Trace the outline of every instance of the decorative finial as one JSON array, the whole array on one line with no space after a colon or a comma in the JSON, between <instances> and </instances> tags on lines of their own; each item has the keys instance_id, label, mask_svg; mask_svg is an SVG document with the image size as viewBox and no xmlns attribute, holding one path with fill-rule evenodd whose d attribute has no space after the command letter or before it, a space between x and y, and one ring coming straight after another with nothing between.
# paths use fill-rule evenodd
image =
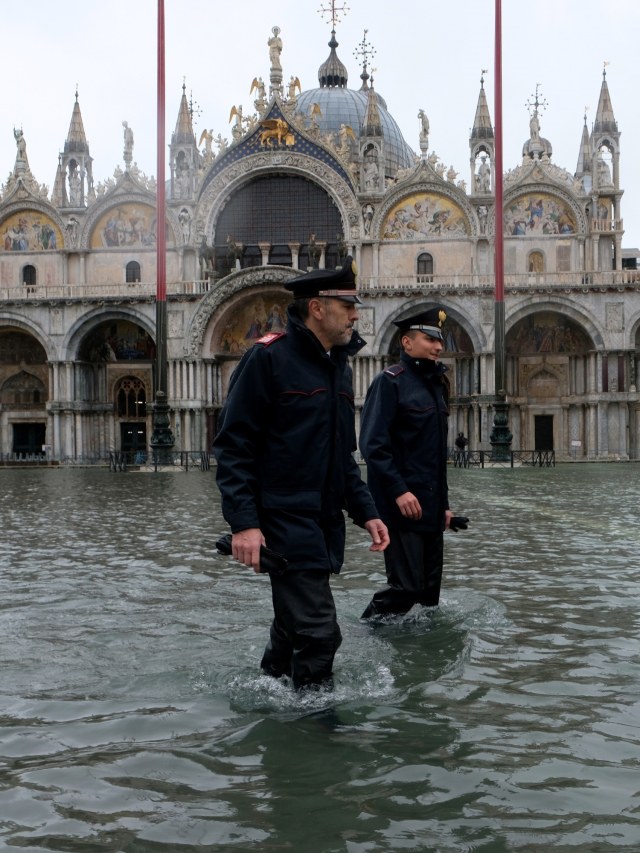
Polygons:
<instances>
[{"instance_id":1,"label":"decorative finial","mask_svg":"<svg viewBox=\"0 0 640 853\"><path fill-rule=\"evenodd\" d=\"M75 98L77 104L79 96L78 87L78 83L76 83L75 92Z\"/></svg>"},{"instance_id":2,"label":"decorative finial","mask_svg":"<svg viewBox=\"0 0 640 853\"><path fill-rule=\"evenodd\" d=\"M606 77L606 68L610 63L610 61L604 61L603 66L603 81Z\"/></svg>"},{"instance_id":3,"label":"decorative finial","mask_svg":"<svg viewBox=\"0 0 640 853\"><path fill-rule=\"evenodd\" d=\"M190 95L188 104L188 108L191 120L194 121L194 115L196 119L200 116L202 111L198 103L193 99L193 94L191 89L190 91ZM183 84L183 93L185 90L185 84Z\"/></svg>"},{"instance_id":4,"label":"decorative finial","mask_svg":"<svg viewBox=\"0 0 640 853\"><path fill-rule=\"evenodd\" d=\"M531 117L537 117L545 110L548 105L545 99L540 99L540 84L536 83L535 97L532 95L525 105L528 109L529 113ZM535 98L532 102L531 98Z\"/></svg>"},{"instance_id":5,"label":"decorative finial","mask_svg":"<svg viewBox=\"0 0 640 853\"><path fill-rule=\"evenodd\" d=\"M318 9L318 12L323 18L326 13L330 15L332 30L334 32L336 24L341 20L340 13L343 17L350 11L345 1L341 6L336 5L336 0L332 0L329 9L322 6Z\"/></svg>"},{"instance_id":6,"label":"decorative finial","mask_svg":"<svg viewBox=\"0 0 640 853\"><path fill-rule=\"evenodd\" d=\"M367 39L368 30L364 28L363 38L354 51L354 57L359 61L362 56L362 78L367 74L367 68L368 62L372 60L376 53L375 49Z\"/></svg>"},{"instance_id":7,"label":"decorative finial","mask_svg":"<svg viewBox=\"0 0 640 853\"><path fill-rule=\"evenodd\" d=\"M484 75L488 73L488 69L481 69L481 79L480 81L481 83L482 88L484 84Z\"/></svg>"}]
</instances>

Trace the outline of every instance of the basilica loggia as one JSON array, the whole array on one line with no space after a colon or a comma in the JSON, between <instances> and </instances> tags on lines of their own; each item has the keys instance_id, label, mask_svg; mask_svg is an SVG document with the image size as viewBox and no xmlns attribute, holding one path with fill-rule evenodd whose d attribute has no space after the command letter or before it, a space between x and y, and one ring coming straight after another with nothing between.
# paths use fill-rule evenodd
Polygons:
<instances>
[{"instance_id":1,"label":"basilica loggia","mask_svg":"<svg viewBox=\"0 0 640 853\"><path fill-rule=\"evenodd\" d=\"M353 362L356 405L360 407L373 376L398 356L396 319L438 305L446 311L444 357L451 380L450 444L460 430L468 436L470 449L489 450L495 392L494 236L496 232L494 132L482 80L470 124L468 173L458 174L430 149L428 111L416 108L416 138L407 142L367 70L366 55L357 85L351 88L334 31L316 88L303 90L294 72L283 74L286 41L276 26L266 39L263 74L252 81L252 112L233 107L228 135L211 128L196 135L184 85L176 95L177 117L169 148L166 213L168 397L175 449L209 452L231 373L243 352L265 333L285 330L288 295L282 284L306 269L336 267L350 253L356 260L362 297L358 330L369 344ZM145 454L151 436L156 360L156 185L134 163L135 125L124 124L124 158L107 181L96 183L77 92L68 133L60 152L52 152L54 180L51 190L39 183L28 165L28 130L14 130L17 158L0 194L0 457L44 455L51 460L100 461L115 449ZM605 75L593 85L601 87L593 126L576 127L577 167L571 172L554 162L551 141L542 135L538 95L523 120L523 150L505 155L520 165L503 175L506 389L513 449L552 449L561 461L640 459L640 397L636 389L640 357L640 299L636 252L624 250L619 174L620 136ZM319 61L326 52L318 35Z\"/></svg>"}]
</instances>

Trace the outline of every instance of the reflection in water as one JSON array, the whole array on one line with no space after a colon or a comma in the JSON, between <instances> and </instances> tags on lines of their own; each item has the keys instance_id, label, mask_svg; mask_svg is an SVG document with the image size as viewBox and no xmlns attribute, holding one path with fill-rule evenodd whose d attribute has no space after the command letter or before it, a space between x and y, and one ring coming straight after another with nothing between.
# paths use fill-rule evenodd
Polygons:
<instances>
[{"instance_id":1,"label":"reflection in water","mask_svg":"<svg viewBox=\"0 0 640 853\"><path fill-rule=\"evenodd\" d=\"M413 850L468 851L640 849L637 767L640 760L640 657L637 650L640 553L637 468L633 464L561 466L552 470L451 470L455 507L472 518L471 530L447 535L442 605L433 611L417 608L404 618L373 626L358 621L362 608L384 576L382 557L369 553L366 534L351 525L345 570L333 585L344 641L336 659L336 690L300 696L257 670L271 613L269 582L214 552L214 540L225 530L212 473L111 474L101 470L0 471L3 547L0 553L0 668L0 836L2 849L100 851L294 850L317 853Z\"/></svg>"}]
</instances>

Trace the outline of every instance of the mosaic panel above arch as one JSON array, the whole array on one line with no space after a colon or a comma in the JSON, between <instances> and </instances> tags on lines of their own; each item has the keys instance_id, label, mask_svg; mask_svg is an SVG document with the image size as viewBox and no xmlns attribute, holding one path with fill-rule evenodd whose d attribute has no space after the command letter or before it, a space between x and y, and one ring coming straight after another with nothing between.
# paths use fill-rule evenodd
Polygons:
<instances>
[{"instance_id":1,"label":"mosaic panel above arch","mask_svg":"<svg viewBox=\"0 0 640 853\"><path fill-rule=\"evenodd\" d=\"M235 355L241 355L261 337L270 332L284 332L287 321L287 308L291 301L291 294L262 294L247 298L233 308L213 335L211 349L213 353Z\"/></svg>"},{"instance_id":2,"label":"mosaic panel above arch","mask_svg":"<svg viewBox=\"0 0 640 853\"><path fill-rule=\"evenodd\" d=\"M504 211L504 236L518 236L572 234L577 232L576 216L570 205L557 197L547 193L521 195L507 204Z\"/></svg>"},{"instance_id":3,"label":"mosaic panel above arch","mask_svg":"<svg viewBox=\"0 0 640 853\"><path fill-rule=\"evenodd\" d=\"M434 193L419 192L405 197L390 209L381 228L381 235L383 240L422 240L426 237L441 236L470 235L470 227L464 210L453 201L445 196Z\"/></svg>"},{"instance_id":4,"label":"mosaic panel above arch","mask_svg":"<svg viewBox=\"0 0 640 853\"><path fill-rule=\"evenodd\" d=\"M27 251L32 252L53 251L63 248L64 243L63 236L59 228L53 220L39 211L25 210L12 214L0 224L0 251L7 252Z\"/></svg>"},{"instance_id":5,"label":"mosaic panel above arch","mask_svg":"<svg viewBox=\"0 0 640 853\"><path fill-rule=\"evenodd\" d=\"M509 356L522 356L543 353L559 353L584 354L595 347L589 336L579 324L557 312L544 311L529 315L518 322L506 335L506 351Z\"/></svg>"},{"instance_id":6,"label":"mosaic panel above arch","mask_svg":"<svg viewBox=\"0 0 640 853\"><path fill-rule=\"evenodd\" d=\"M91 234L90 245L91 249L110 248L154 248L156 244L156 212L153 206L138 203L126 202L112 208L103 214L97 222ZM174 241L172 229L167 222L166 229L167 244L172 245Z\"/></svg>"},{"instance_id":7,"label":"mosaic panel above arch","mask_svg":"<svg viewBox=\"0 0 640 853\"><path fill-rule=\"evenodd\" d=\"M114 319L100 324L94 328L85 336L79 349L79 360L95 363L125 361L151 360L155 358L155 342L151 337L142 327L131 321L120 319Z\"/></svg>"},{"instance_id":8,"label":"mosaic panel above arch","mask_svg":"<svg viewBox=\"0 0 640 853\"><path fill-rule=\"evenodd\" d=\"M0 365L39 364L47 364L47 355L42 345L31 335L27 332L10 329L0 330Z\"/></svg>"}]
</instances>

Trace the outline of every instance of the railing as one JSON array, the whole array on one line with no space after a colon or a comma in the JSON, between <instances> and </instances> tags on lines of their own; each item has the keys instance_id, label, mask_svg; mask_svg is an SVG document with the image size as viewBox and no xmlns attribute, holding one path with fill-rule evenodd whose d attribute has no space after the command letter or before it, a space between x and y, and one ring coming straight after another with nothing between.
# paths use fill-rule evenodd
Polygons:
<instances>
[{"instance_id":1,"label":"railing","mask_svg":"<svg viewBox=\"0 0 640 853\"><path fill-rule=\"evenodd\" d=\"M492 457L492 452L481 450L476 451L468 450L461 451L456 448L451 448L448 453L448 457L455 467L461 468L480 467L500 465L504 467L528 466L537 467L556 467L555 450L511 450L507 460L495 461Z\"/></svg>"},{"instance_id":2,"label":"railing","mask_svg":"<svg viewBox=\"0 0 640 853\"><path fill-rule=\"evenodd\" d=\"M591 230L595 232L602 233L619 231L623 231L623 219L591 219Z\"/></svg>"},{"instance_id":3,"label":"railing","mask_svg":"<svg viewBox=\"0 0 640 853\"><path fill-rule=\"evenodd\" d=\"M66 284L5 287L0 289L0 300L8 300L23 299L29 301L48 299L102 299L114 297L125 298L156 297L156 282L138 282L127 284L119 282L117 283L89 284ZM208 280L200 280L172 282L167 284L167 294L172 295L203 295L213 287L212 283Z\"/></svg>"},{"instance_id":4,"label":"railing","mask_svg":"<svg viewBox=\"0 0 640 853\"><path fill-rule=\"evenodd\" d=\"M122 472L131 467L150 466L156 470L169 466L175 466L188 472L191 469L197 469L201 471L207 471L210 467L210 461L209 454L204 451L183 451L153 450L149 452L140 450L134 451L109 451L109 470L113 472Z\"/></svg>"},{"instance_id":5,"label":"railing","mask_svg":"<svg viewBox=\"0 0 640 853\"><path fill-rule=\"evenodd\" d=\"M44 452L32 453L27 453L20 452L16 453L0 453L0 465L5 466L15 464L41 464L49 462Z\"/></svg>"},{"instance_id":6,"label":"railing","mask_svg":"<svg viewBox=\"0 0 640 853\"><path fill-rule=\"evenodd\" d=\"M69 284L5 287L0 289L0 301L15 300L33 301L57 299L67 300L82 299L123 299L154 298L156 293L156 282L141 282L132 284L114 283L73 285ZM513 291L535 289L583 289L587 287L606 288L640 287L640 270L624 269L604 271L589 271L585 270L555 273L528 273L506 274L504 278L505 289ZM426 292L479 290L493 291L495 284L494 275L466 274L416 274L401 276L359 276L360 288L366 291L385 291L404 290ZM215 288L216 284L208 280L167 282L167 296L200 296Z\"/></svg>"},{"instance_id":7,"label":"railing","mask_svg":"<svg viewBox=\"0 0 640 853\"><path fill-rule=\"evenodd\" d=\"M506 274L504 278L504 287L511 290L528 290L532 288L559 289L582 289L587 286L594 287L617 287L640 286L640 270L624 269L604 271L578 271L555 273L528 273ZM405 290L433 291L470 290L493 290L495 283L494 276L477 274L421 275L360 277L360 286L363 290L382 291Z\"/></svg>"}]
</instances>

